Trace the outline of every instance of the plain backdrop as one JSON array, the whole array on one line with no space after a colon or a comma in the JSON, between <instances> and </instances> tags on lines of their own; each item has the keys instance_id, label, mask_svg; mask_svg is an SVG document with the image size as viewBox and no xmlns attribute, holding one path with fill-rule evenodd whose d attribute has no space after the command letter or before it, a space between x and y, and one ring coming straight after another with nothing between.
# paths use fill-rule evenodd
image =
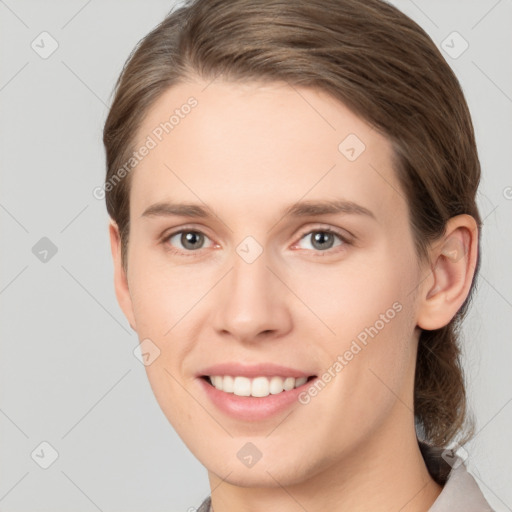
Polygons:
<instances>
[{"instance_id":1,"label":"plain backdrop","mask_svg":"<svg viewBox=\"0 0 512 512\"><path fill-rule=\"evenodd\" d=\"M0 224L2 232L0 271L0 510L6 512L193 511L209 493L206 470L189 452L161 412L148 383L143 366L133 353L137 340L115 299L105 203L93 197L93 189L103 183L105 170L101 134L115 80L134 45L173 8L173 1L111 0L0 0ZM512 2L508 0L400 0L392 2L426 29L458 76L473 116L483 173L478 202L484 221L482 244L483 259L477 294L464 327L464 357L470 402L477 420L477 436L467 447L469 469L496 511L512 511L512 444L509 439L512 421L512 271L512 61Z\"/></svg>"}]
</instances>

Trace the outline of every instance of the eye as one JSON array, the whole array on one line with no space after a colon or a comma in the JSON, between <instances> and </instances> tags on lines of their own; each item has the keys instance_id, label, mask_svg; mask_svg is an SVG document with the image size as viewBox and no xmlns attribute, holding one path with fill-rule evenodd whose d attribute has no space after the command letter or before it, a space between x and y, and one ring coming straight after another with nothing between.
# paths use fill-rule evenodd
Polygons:
<instances>
[{"instance_id":1,"label":"eye","mask_svg":"<svg viewBox=\"0 0 512 512\"><path fill-rule=\"evenodd\" d=\"M300 248L314 251L318 253L333 252L337 252L344 249L344 246L351 245L350 239L346 236L330 228L318 228L318 229L307 231L302 234L299 241L292 248ZM210 241L210 248L215 245L204 232L194 229L183 229L164 236L161 242L167 250L172 253L187 256L196 256L204 247L206 239ZM311 240L308 247L300 247L300 243L308 238ZM336 247L341 247L341 249L332 251L330 250ZM316 254L320 257L324 254ZM339 242L336 245L336 238Z\"/></svg>"},{"instance_id":2,"label":"eye","mask_svg":"<svg viewBox=\"0 0 512 512\"><path fill-rule=\"evenodd\" d=\"M172 252L179 253L184 253L188 256L187 252L191 253L198 252L198 250L203 248L205 239L209 239L205 234L198 230L184 229L185 230L178 231L165 236L162 241L166 248ZM176 250L176 244L178 244L178 248Z\"/></svg>"},{"instance_id":3,"label":"eye","mask_svg":"<svg viewBox=\"0 0 512 512\"><path fill-rule=\"evenodd\" d=\"M350 242L347 237L332 229L328 228L323 228L309 231L301 235L300 241L294 245L294 248L298 246L302 240L311 240L310 247L304 247L307 249L312 249L318 252L326 252L335 247L350 245ZM334 244L337 237L340 243ZM336 250L331 252L337 252Z\"/></svg>"}]
</instances>

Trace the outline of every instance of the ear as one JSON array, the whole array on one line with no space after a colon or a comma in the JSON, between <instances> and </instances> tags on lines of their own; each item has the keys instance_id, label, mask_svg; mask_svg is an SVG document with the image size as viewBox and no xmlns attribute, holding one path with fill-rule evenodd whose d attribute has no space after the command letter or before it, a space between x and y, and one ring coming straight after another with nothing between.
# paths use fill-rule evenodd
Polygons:
<instances>
[{"instance_id":1,"label":"ear","mask_svg":"<svg viewBox=\"0 0 512 512\"><path fill-rule=\"evenodd\" d=\"M109 231L114 270L114 283L116 296L119 304L132 329L136 331L136 325L133 312L132 302L129 290L127 276L122 264L121 255L121 240L119 230L117 225L111 218L109 226Z\"/></svg>"},{"instance_id":2,"label":"ear","mask_svg":"<svg viewBox=\"0 0 512 512\"><path fill-rule=\"evenodd\" d=\"M450 322L467 298L475 271L478 253L478 228L475 220L471 215L463 214L449 219L444 236L433 244L430 251L431 272L423 282L420 290L417 323L419 327L428 330L435 330L443 327Z\"/></svg>"}]
</instances>

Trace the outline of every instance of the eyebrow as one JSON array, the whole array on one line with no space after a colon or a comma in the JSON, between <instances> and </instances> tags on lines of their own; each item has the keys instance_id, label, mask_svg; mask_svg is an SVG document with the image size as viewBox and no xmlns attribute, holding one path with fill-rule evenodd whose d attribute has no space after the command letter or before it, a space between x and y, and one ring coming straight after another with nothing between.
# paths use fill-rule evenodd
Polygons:
<instances>
[{"instance_id":1,"label":"eyebrow","mask_svg":"<svg viewBox=\"0 0 512 512\"><path fill-rule=\"evenodd\" d=\"M318 216L332 214L352 214L366 216L376 220L375 215L368 209L354 202L343 200L325 200L317 201L309 200L295 203L287 207L282 213L282 217L290 216L295 217ZM209 208L197 204L183 203L158 202L145 209L141 217L178 216L192 218L213 218L214 216Z\"/></svg>"}]
</instances>

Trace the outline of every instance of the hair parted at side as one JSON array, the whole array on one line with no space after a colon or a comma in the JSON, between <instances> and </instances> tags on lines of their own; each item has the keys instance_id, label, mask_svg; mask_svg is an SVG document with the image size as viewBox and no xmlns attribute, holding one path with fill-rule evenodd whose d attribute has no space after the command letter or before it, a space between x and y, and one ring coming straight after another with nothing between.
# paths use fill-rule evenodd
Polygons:
<instances>
[{"instance_id":1,"label":"hair parted at side","mask_svg":"<svg viewBox=\"0 0 512 512\"><path fill-rule=\"evenodd\" d=\"M382 0L191 0L173 11L138 44L129 57L116 84L113 102L104 127L103 139L106 150L107 182L130 158L142 119L158 98L172 85L199 78L210 81L218 76L227 81L248 82L285 81L294 86L313 87L328 93L344 104L388 139L393 148L394 168L407 199L416 250L420 261L425 261L430 243L444 234L447 221L458 214L469 214L476 220L480 240L481 221L476 202L476 194L480 179L480 166L470 113L458 80L434 43L420 26L396 8ZM481 259L479 254L470 293L458 313L446 327L431 331L423 330L420 336L415 377L414 406L419 440L440 449L456 438L462 444L471 438L473 429L466 407L466 398L458 341L459 328L473 295ZM127 268L131 173L106 192L106 205L109 214L119 227L122 244L123 266ZM426 461L442 483L450 468L438 457Z\"/></svg>"}]
</instances>

